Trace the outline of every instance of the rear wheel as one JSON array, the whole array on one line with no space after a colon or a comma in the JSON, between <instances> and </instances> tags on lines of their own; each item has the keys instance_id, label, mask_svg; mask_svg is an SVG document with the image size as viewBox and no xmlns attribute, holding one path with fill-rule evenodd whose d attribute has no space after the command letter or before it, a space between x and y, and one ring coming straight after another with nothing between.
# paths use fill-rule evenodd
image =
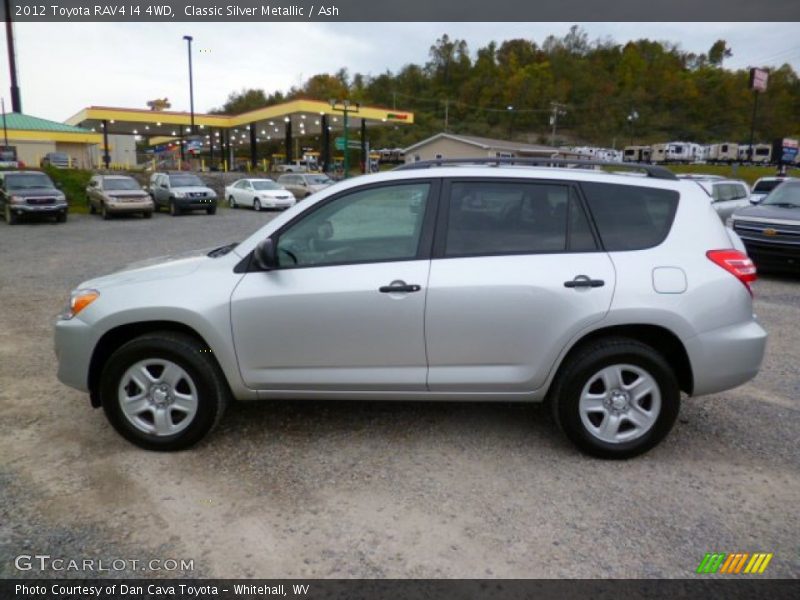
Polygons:
<instances>
[{"instance_id":1,"label":"rear wheel","mask_svg":"<svg viewBox=\"0 0 800 600\"><path fill-rule=\"evenodd\" d=\"M196 443L211 431L221 418L228 400L228 388L223 375L206 347L193 337L171 332L155 332L132 340L115 351L104 367L100 383L100 397L107 419L124 438L145 449L167 451L184 449Z\"/></svg>"},{"instance_id":2,"label":"rear wheel","mask_svg":"<svg viewBox=\"0 0 800 600\"><path fill-rule=\"evenodd\" d=\"M680 404L680 390L674 373L662 355L650 347L635 340L623 338L610 338L594 342L577 352L561 369L551 394L552 409L557 422L568 438L585 453L602 458L621 459L636 456L654 447L669 433L678 415Z\"/></svg>"}]
</instances>

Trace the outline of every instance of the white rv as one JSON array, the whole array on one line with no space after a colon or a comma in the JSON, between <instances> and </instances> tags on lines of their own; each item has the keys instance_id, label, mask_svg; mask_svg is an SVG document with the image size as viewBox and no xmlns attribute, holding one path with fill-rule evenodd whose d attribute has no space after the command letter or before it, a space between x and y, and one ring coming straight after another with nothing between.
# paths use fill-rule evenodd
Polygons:
<instances>
[{"instance_id":1,"label":"white rv","mask_svg":"<svg viewBox=\"0 0 800 600\"><path fill-rule=\"evenodd\" d=\"M709 146L707 160L712 163L731 163L737 161L739 158L739 145L734 143L720 143Z\"/></svg>"},{"instance_id":2,"label":"white rv","mask_svg":"<svg viewBox=\"0 0 800 600\"><path fill-rule=\"evenodd\" d=\"M651 146L628 146L624 148L622 160L624 162L650 162L651 158Z\"/></svg>"},{"instance_id":3,"label":"white rv","mask_svg":"<svg viewBox=\"0 0 800 600\"><path fill-rule=\"evenodd\" d=\"M771 160L771 153L772 149L769 144L757 144L753 145L752 158L750 155L750 147L747 143L742 145L739 145L738 154L739 161L743 163L749 162L755 164L769 164Z\"/></svg>"}]
</instances>

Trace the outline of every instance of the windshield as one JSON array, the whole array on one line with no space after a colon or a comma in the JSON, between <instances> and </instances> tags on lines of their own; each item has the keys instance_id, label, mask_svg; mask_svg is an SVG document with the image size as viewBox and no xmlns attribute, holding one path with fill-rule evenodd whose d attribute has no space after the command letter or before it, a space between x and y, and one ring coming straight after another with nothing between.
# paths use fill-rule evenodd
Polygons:
<instances>
[{"instance_id":1,"label":"windshield","mask_svg":"<svg viewBox=\"0 0 800 600\"><path fill-rule=\"evenodd\" d=\"M324 175L312 175L307 178L308 182L312 185L323 185L327 184L332 183L332 180L328 177Z\"/></svg>"},{"instance_id":2,"label":"windshield","mask_svg":"<svg viewBox=\"0 0 800 600\"><path fill-rule=\"evenodd\" d=\"M800 182L786 182L777 188L765 198L761 205L774 205L800 207Z\"/></svg>"},{"instance_id":3,"label":"windshield","mask_svg":"<svg viewBox=\"0 0 800 600\"><path fill-rule=\"evenodd\" d=\"M28 174L8 175L5 177L6 189L11 190L16 190L40 188L54 188L53 184L49 177L40 173L32 173Z\"/></svg>"},{"instance_id":4,"label":"windshield","mask_svg":"<svg viewBox=\"0 0 800 600\"><path fill-rule=\"evenodd\" d=\"M178 175L169 175L170 185L173 187L189 187L196 186L205 187L204 182L194 175L188 174L182 174Z\"/></svg>"},{"instance_id":5,"label":"windshield","mask_svg":"<svg viewBox=\"0 0 800 600\"><path fill-rule=\"evenodd\" d=\"M253 181L252 184L255 190L278 190L283 188L273 181L269 180L260 180L258 181Z\"/></svg>"},{"instance_id":6,"label":"windshield","mask_svg":"<svg viewBox=\"0 0 800 600\"><path fill-rule=\"evenodd\" d=\"M753 192L760 193L767 193L771 191L779 185L783 181L779 179L773 180L765 180L757 182L753 189Z\"/></svg>"},{"instance_id":7,"label":"windshield","mask_svg":"<svg viewBox=\"0 0 800 600\"><path fill-rule=\"evenodd\" d=\"M141 189L138 183L133 178L114 178L104 180L103 185L104 189L112 191L119 190L139 190Z\"/></svg>"}]
</instances>

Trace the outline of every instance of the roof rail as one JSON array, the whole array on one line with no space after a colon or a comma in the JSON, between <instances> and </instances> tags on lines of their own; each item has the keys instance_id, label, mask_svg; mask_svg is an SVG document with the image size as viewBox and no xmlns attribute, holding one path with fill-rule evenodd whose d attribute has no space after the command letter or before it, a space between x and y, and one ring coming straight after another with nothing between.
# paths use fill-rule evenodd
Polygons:
<instances>
[{"instance_id":1,"label":"roof rail","mask_svg":"<svg viewBox=\"0 0 800 600\"><path fill-rule=\"evenodd\" d=\"M608 161L600 161L588 159L579 159L536 157L510 157L482 158L473 158L436 159L407 163L395 168L395 170L408 170L455 165L488 165L498 167L502 165L524 165L566 167L576 166L581 167L595 167L602 166L643 171L650 178L669 180L679 180L673 172L662 166L637 163L628 163Z\"/></svg>"}]
</instances>

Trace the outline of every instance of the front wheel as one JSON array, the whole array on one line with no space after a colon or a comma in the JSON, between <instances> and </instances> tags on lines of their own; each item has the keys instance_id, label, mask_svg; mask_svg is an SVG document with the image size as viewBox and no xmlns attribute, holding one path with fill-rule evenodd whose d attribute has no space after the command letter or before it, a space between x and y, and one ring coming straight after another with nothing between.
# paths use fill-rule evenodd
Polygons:
<instances>
[{"instance_id":1,"label":"front wheel","mask_svg":"<svg viewBox=\"0 0 800 600\"><path fill-rule=\"evenodd\" d=\"M136 445L149 450L171 451L185 449L196 443L211 431L221 418L228 400L228 388L220 369L211 357L210 350L193 337L173 332L158 332L144 335L125 344L114 352L104 367L100 383L100 399L108 420L121 435Z\"/></svg>"},{"instance_id":2,"label":"front wheel","mask_svg":"<svg viewBox=\"0 0 800 600\"><path fill-rule=\"evenodd\" d=\"M65 223L67 220L67 213L68 212L64 211L59 213L56 216L56 222L59 223Z\"/></svg>"},{"instance_id":3,"label":"front wheel","mask_svg":"<svg viewBox=\"0 0 800 600\"><path fill-rule=\"evenodd\" d=\"M255 199L253 203L253 209L256 211L261 211L261 204L259 200L257 199Z\"/></svg>"},{"instance_id":4,"label":"front wheel","mask_svg":"<svg viewBox=\"0 0 800 600\"><path fill-rule=\"evenodd\" d=\"M228 199L229 208L233 209L237 208L237 204L233 195L230 195Z\"/></svg>"},{"instance_id":5,"label":"front wheel","mask_svg":"<svg viewBox=\"0 0 800 600\"><path fill-rule=\"evenodd\" d=\"M170 200L169 203L169 214L174 217L179 215L180 212L176 205L174 200Z\"/></svg>"},{"instance_id":6,"label":"front wheel","mask_svg":"<svg viewBox=\"0 0 800 600\"><path fill-rule=\"evenodd\" d=\"M206 211L208 215L212 215L216 214L216 206L211 206L206 209Z\"/></svg>"},{"instance_id":7,"label":"front wheel","mask_svg":"<svg viewBox=\"0 0 800 600\"><path fill-rule=\"evenodd\" d=\"M669 433L678 415L680 406L680 389L673 371L662 355L651 347L632 339L622 338L611 338L594 342L578 351L561 369L550 398L555 419L568 438L583 452L600 458L623 459L642 454L656 445Z\"/></svg>"},{"instance_id":8,"label":"front wheel","mask_svg":"<svg viewBox=\"0 0 800 600\"><path fill-rule=\"evenodd\" d=\"M18 216L12 212L9 204L6 204L4 214L7 224L12 225L17 224L18 220Z\"/></svg>"}]
</instances>

